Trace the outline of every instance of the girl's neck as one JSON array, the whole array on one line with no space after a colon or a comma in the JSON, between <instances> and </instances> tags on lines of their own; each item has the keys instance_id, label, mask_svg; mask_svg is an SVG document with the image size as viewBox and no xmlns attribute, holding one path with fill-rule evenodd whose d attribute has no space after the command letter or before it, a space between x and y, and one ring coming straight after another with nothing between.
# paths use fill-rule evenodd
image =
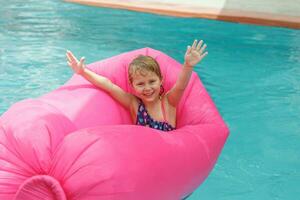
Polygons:
<instances>
[{"instance_id":1,"label":"girl's neck","mask_svg":"<svg viewBox=\"0 0 300 200\"><path fill-rule=\"evenodd\" d=\"M158 98L150 102L147 102L143 101L144 105L149 109L152 109L156 107L158 105L156 104L161 104L161 102L160 98Z\"/></svg>"}]
</instances>

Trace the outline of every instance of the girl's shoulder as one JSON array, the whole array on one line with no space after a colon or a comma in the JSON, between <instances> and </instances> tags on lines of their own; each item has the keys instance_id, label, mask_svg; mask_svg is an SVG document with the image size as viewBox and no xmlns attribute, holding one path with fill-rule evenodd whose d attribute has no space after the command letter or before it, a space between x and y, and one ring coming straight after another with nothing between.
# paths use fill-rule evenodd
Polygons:
<instances>
[{"instance_id":1,"label":"girl's shoulder","mask_svg":"<svg viewBox=\"0 0 300 200\"><path fill-rule=\"evenodd\" d=\"M173 126L174 127L176 127L176 107L172 106L169 102L168 99L168 93L165 94L161 97L162 103L164 106L165 113L167 122Z\"/></svg>"},{"instance_id":2,"label":"girl's shoulder","mask_svg":"<svg viewBox=\"0 0 300 200\"><path fill-rule=\"evenodd\" d=\"M132 99L130 109L131 112L136 110L136 109L139 105L141 100L137 97L134 95L132 95Z\"/></svg>"},{"instance_id":3,"label":"girl's shoulder","mask_svg":"<svg viewBox=\"0 0 300 200\"><path fill-rule=\"evenodd\" d=\"M164 105L166 105L169 109L176 110L176 106L175 108L174 106L170 104L168 97L168 92L167 92L163 95L162 95L161 99L162 97L162 103L163 101Z\"/></svg>"},{"instance_id":4,"label":"girl's shoulder","mask_svg":"<svg viewBox=\"0 0 300 200\"><path fill-rule=\"evenodd\" d=\"M130 112L132 119L135 124L136 121L137 111L139 106L141 102L141 100L137 97L134 95L133 96L130 108Z\"/></svg>"},{"instance_id":5,"label":"girl's shoulder","mask_svg":"<svg viewBox=\"0 0 300 200\"><path fill-rule=\"evenodd\" d=\"M133 96L132 101L132 105L135 107L139 105L141 101L139 98L134 95Z\"/></svg>"}]
</instances>

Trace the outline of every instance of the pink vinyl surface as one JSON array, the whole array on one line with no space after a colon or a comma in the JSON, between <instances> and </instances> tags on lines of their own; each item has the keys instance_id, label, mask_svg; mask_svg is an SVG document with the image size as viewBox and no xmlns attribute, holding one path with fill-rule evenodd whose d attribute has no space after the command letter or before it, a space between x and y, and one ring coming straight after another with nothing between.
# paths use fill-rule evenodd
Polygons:
<instances>
[{"instance_id":1,"label":"pink vinyl surface","mask_svg":"<svg viewBox=\"0 0 300 200\"><path fill-rule=\"evenodd\" d=\"M192 192L203 182L212 169L220 153L227 138L229 131L215 106L196 73L193 73L189 84L177 109L177 129L170 132L163 132L145 127L132 125L129 112L105 92L98 89L76 74L66 83L59 88L36 99L29 99L18 102L9 108L0 118L0 199L7 200L52 199L67 200L133 200L137 199L150 200L173 200L180 199ZM181 64L162 52L149 48L144 48L122 54L88 65L90 69L107 77L126 91L133 92L128 82L127 73L128 65L133 58L140 54L153 56L161 66L164 81L164 86L166 90L170 89L175 82L180 71Z\"/></svg>"}]
</instances>

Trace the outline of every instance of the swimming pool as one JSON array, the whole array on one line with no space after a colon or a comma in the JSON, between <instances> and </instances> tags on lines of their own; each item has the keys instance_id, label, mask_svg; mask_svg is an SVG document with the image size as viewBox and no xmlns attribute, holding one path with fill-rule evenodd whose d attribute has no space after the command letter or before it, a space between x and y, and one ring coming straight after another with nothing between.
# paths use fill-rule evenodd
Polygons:
<instances>
[{"instance_id":1,"label":"swimming pool","mask_svg":"<svg viewBox=\"0 0 300 200\"><path fill-rule=\"evenodd\" d=\"M298 186L300 182L300 151L298 147L300 140L300 30L236 24L210 20L178 18L116 10L89 7L48 0L43 1L29 0L25 6L22 0L5 1L1 0L0 15L0 113L4 112L13 103L25 98L36 97L56 88L67 80L72 74L65 62L65 50L69 49L79 56L85 56L88 63L115 55L127 51L148 46L162 51L182 62L186 46L196 38L203 38L208 45L209 55L196 70L214 100L231 131L229 139L213 172L206 181L189 199L244 200L257 199L272 200L277 199L294 200L300 193Z\"/></svg>"}]
</instances>

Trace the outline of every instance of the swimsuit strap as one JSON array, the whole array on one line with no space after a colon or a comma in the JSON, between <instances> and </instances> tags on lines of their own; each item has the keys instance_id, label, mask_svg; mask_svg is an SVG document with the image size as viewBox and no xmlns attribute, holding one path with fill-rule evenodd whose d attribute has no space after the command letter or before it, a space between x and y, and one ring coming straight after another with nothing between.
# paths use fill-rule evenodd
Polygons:
<instances>
[{"instance_id":1,"label":"swimsuit strap","mask_svg":"<svg viewBox=\"0 0 300 200\"><path fill-rule=\"evenodd\" d=\"M165 122L167 122L166 117L164 105L164 101L163 98L164 100L163 96L161 100L163 100L161 102L161 106L163 114L163 118Z\"/></svg>"},{"instance_id":2,"label":"swimsuit strap","mask_svg":"<svg viewBox=\"0 0 300 200\"><path fill-rule=\"evenodd\" d=\"M149 115L145 106L142 101L140 99L137 114L136 123L137 125L148 126L151 128L152 128L164 131L170 131L176 129L166 121L166 116L164 104L164 100L161 101L161 106L164 119L164 122L155 120Z\"/></svg>"}]
</instances>

